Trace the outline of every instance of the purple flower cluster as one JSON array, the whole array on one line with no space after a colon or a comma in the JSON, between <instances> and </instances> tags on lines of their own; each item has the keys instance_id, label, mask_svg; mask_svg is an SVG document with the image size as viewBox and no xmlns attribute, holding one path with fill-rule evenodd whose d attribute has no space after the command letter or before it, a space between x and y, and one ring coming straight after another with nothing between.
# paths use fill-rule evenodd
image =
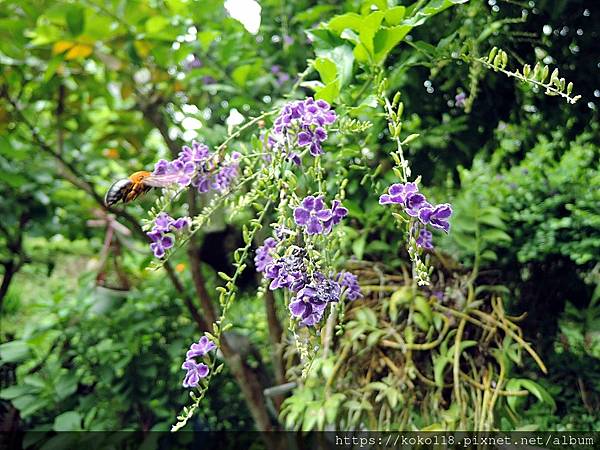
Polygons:
<instances>
[{"instance_id":1,"label":"purple flower cluster","mask_svg":"<svg viewBox=\"0 0 600 450\"><path fill-rule=\"evenodd\" d=\"M267 238L257 250L254 261L257 271L262 272L267 280L271 280L269 286L271 290L283 288L287 289L295 295L289 306L291 316L301 319L302 325L313 326L321 320L328 303L340 300L342 288L346 288L347 298L352 300L362 297L356 277L350 273L344 272L332 278L315 271L309 271L306 249L294 245L288 249L284 257L276 257L276 247L294 232L284 227L276 227L274 237ZM336 200L332 201L331 208L327 208L322 197L307 196L294 211L294 218L297 225L306 229L308 234L328 234L349 212Z\"/></svg>"},{"instance_id":2,"label":"purple flower cluster","mask_svg":"<svg viewBox=\"0 0 600 450\"><path fill-rule=\"evenodd\" d=\"M286 150L286 144L290 146L307 147L312 156L323 154L322 144L327 138L326 126L332 124L337 118L335 113L327 102L323 100L315 100L310 97L304 100L293 101L284 106L274 123L273 130L269 137L269 143L272 148ZM293 153L288 156L295 162L299 164L299 157Z\"/></svg>"},{"instance_id":3,"label":"purple flower cluster","mask_svg":"<svg viewBox=\"0 0 600 450\"><path fill-rule=\"evenodd\" d=\"M219 154L210 151L207 146L194 141L191 146L184 146L176 159L172 161L161 159L155 165L154 175L171 176L172 181L184 187L190 185L195 186L201 194L213 190L224 192L238 175L240 153L234 152L223 161L219 161Z\"/></svg>"},{"instance_id":4,"label":"purple flower cluster","mask_svg":"<svg viewBox=\"0 0 600 450\"><path fill-rule=\"evenodd\" d=\"M257 271L262 272L267 279L271 280L269 287L272 290L285 288L295 294L290 303L289 308L292 316L301 319L301 323L307 326L313 326L321 321L326 307L329 303L340 301L343 288L349 301L363 297L356 276L348 272L343 272L334 277L327 277L319 272L309 273L306 260L307 254L306 250L293 245L287 256L275 258L274 253L279 239L268 238L261 247L257 248L255 260Z\"/></svg>"},{"instance_id":5,"label":"purple flower cluster","mask_svg":"<svg viewBox=\"0 0 600 450\"><path fill-rule=\"evenodd\" d=\"M342 287L345 288L346 298L351 301L353 301L363 297L362 291L358 282L358 277L350 272L342 272L338 275L337 279Z\"/></svg>"},{"instance_id":6,"label":"purple flower cluster","mask_svg":"<svg viewBox=\"0 0 600 450\"><path fill-rule=\"evenodd\" d=\"M296 297L291 300L289 308L293 317L300 318L302 323L307 326L312 326L321 321L325 310L329 303L339 301L341 294L341 287L338 282L317 272L313 274L312 279L297 292Z\"/></svg>"},{"instance_id":7,"label":"purple flower cluster","mask_svg":"<svg viewBox=\"0 0 600 450\"><path fill-rule=\"evenodd\" d=\"M201 378L205 378L209 372L209 367L203 363L197 363L194 358L202 358L212 350L216 349L216 345L205 336L200 338L199 343L193 343L190 347L186 354L186 359L181 368L187 370L183 383L183 386L187 388L197 387Z\"/></svg>"},{"instance_id":8,"label":"purple flower cluster","mask_svg":"<svg viewBox=\"0 0 600 450\"><path fill-rule=\"evenodd\" d=\"M398 204L402 206L407 214L412 217L417 218L424 226L429 225L448 233L450 227L449 220L452 213L452 209L451 205L447 203L435 205L430 204L424 195L419 192L416 183L410 182L404 184L398 183L391 185L388 189L388 193L380 196L379 203L383 205L388 204ZM417 244L428 249L433 248L431 241L431 234L425 228L421 228L417 237Z\"/></svg>"},{"instance_id":9,"label":"purple flower cluster","mask_svg":"<svg viewBox=\"0 0 600 450\"><path fill-rule=\"evenodd\" d=\"M269 286L271 290L282 288L286 288L294 292L300 291L307 281L307 270L305 260L306 254L306 250L297 246L293 246L289 255L273 260L265 267L264 276L268 279L272 280Z\"/></svg>"},{"instance_id":10,"label":"purple flower cluster","mask_svg":"<svg viewBox=\"0 0 600 450\"><path fill-rule=\"evenodd\" d=\"M331 208L327 209L323 200L323 196L315 197L311 195L304 198L299 206L294 209L294 220L297 225L305 228L308 234L321 234L326 235L330 233L334 225L337 225L347 215L348 211L337 199L332 202Z\"/></svg>"},{"instance_id":11,"label":"purple flower cluster","mask_svg":"<svg viewBox=\"0 0 600 450\"><path fill-rule=\"evenodd\" d=\"M156 257L161 259L165 254L166 250L172 248L175 242L173 234L175 232L181 231L192 223L190 217L183 217L176 219L174 219L165 212L161 212L156 218L152 230L146 233L152 241L150 247Z\"/></svg>"}]
</instances>

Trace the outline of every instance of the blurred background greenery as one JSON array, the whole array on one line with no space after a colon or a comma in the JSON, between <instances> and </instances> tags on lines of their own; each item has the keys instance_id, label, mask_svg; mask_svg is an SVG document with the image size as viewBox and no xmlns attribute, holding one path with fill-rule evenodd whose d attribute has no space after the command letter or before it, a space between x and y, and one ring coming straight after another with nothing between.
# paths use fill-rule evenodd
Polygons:
<instances>
[{"instance_id":1,"label":"blurred background greenery","mask_svg":"<svg viewBox=\"0 0 600 450\"><path fill-rule=\"evenodd\" d=\"M100 203L111 181L151 166L182 143L197 139L214 147L224 140L240 114L246 119L283 102L323 44L318 24L342 13L366 10L382 2L262 0L260 29L253 35L229 15L220 1L148 0L126 1L1 0L0 5L0 256L1 267L0 429L111 430L116 429L167 430L188 394L181 388L183 351L199 334L185 300L195 295L186 254L176 255L171 262L179 288L161 273L144 270L152 257L136 227L153 201L149 198L128 206L116 225ZM546 377L525 361L514 373L537 381L517 414L495 423L500 428L600 430L600 181L597 112L599 97L598 2L577 0L490 1L461 4L437 14L390 53L383 67L392 89L403 92L406 131L422 134L408 149L413 169L434 196L448 199L455 207L453 231L439 246L463 271L478 267L478 283L495 286L512 315L528 314L520 326L549 368ZM365 173L358 170L349 174L347 201L354 230L348 228L348 251L354 258L398 268L404 263L397 231L376 208L378 192L360 182ZM574 106L452 56L452 52L485 55L493 45L505 49L518 64L540 61L557 66L583 98ZM276 373L263 298L256 296L257 281L251 273L242 280L242 295L234 305L235 336L247 365L261 375ZM252 429L256 426L235 378L226 370L215 382L191 426L204 430ZM216 272L230 269L229 253L240 244L239 223L222 223L204 231L198 246L207 287L219 284ZM366 110L356 112L374 123L366 138L348 143L340 155L358 160L367 173L387 158L391 145L384 137L385 122ZM367 74L354 66L346 88L332 99L336 105L368 104ZM291 396L281 424L308 427L301 408L288 420L294 399L307 403L314 400L310 382ZM454 97L461 92L468 94L465 107L457 107ZM275 421L280 404L263 405ZM382 164L382 177L393 180L389 164ZM312 90L296 85L296 96ZM277 309L285 329L285 309ZM428 425L415 416L411 423ZM318 79L313 70L305 79ZM105 241L108 232L118 238Z\"/></svg>"}]
</instances>

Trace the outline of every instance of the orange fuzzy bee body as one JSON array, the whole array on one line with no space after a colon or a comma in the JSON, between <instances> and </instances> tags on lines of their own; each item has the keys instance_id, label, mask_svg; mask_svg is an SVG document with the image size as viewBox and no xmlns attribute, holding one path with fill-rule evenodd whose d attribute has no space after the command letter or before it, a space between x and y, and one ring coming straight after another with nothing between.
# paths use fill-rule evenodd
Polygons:
<instances>
[{"instance_id":1,"label":"orange fuzzy bee body","mask_svg":"<svg viewBox=\"0 0 600 450\"><path fill-rule=\"evenodd\" d=\"M111 185L106 194L104 201L106 206L111 206L121 201L127 203L132 201L146 193L154 187L164 187L176 182L176 178L173 174L169 175L154 175L147 171L139 171L134 173L127 178L118 180Z\"/></svg>"}]
</instances>

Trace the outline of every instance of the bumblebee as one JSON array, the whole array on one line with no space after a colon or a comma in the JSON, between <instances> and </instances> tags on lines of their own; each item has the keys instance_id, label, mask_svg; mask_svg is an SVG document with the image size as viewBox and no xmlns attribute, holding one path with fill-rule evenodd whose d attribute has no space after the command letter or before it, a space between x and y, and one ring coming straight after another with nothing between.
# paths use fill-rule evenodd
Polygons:
<instances>
[{"instance_id":1,"label":"bumblebee","mask_svg":"<svg viewBox=\"0 0 600 450\"><path fill-rule=\"evenodd\" d=\"M175 182L177 175L170 174L168 175L155 175L150 172L144 171L139 171L134 173L127 178L118 180L112 184L105 195L104 202L107 207L114 205L121 201L127 203L132 201L156 187L165 187Z\"/></svg>"}]
</instances>

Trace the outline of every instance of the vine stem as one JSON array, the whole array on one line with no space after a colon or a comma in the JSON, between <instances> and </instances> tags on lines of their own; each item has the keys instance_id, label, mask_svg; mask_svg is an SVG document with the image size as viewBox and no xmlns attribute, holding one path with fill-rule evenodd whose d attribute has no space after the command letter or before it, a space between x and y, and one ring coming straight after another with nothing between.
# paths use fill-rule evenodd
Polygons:
<instances>
[{"instance_id":1,"label":"vine stem","mask_svg":"<svg viewBox=\"0 0 600 450\"><path fill-rule=\"evenodd\" d=\"M553 87L550 83L546 84L542 82L536 80L532 78L527 77L519 72L512 72L503 68L495 66L486 59L484 58L477 58L474 60L479 62L488 68L497 71L499 71L505 75L510 78L514 78L520 81L533 84L537 86L545 89L547 93L552 93L552 95L557 95L562 97L566 99L568 103L575 104L579 97L580 96L573 97Z\"/></svg>"}]
</instances>

